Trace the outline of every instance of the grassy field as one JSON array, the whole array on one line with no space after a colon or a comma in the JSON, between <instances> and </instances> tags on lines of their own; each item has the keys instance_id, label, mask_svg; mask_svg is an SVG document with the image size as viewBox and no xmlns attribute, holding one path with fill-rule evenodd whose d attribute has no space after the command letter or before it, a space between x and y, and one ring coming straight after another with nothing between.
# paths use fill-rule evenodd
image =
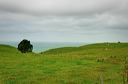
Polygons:
<instances>
[{"instance_id":1,"label":"grassy field","mask_svg":"<svg viewBox=\"0 0 128 84\"><path fill-rule=\"evenodd\" d=\"M98 44L92 44L84 46L78 47L69 47L53 49L49 50L45 52L38 53L27 53L23 54L19 52L16 48L10 46L4 45L0 45L0 84L103 84L123 84L123 78L122 74L124 67L124 58L128 56L128 43L100 43Z\"/></svg>"}]
</instances>

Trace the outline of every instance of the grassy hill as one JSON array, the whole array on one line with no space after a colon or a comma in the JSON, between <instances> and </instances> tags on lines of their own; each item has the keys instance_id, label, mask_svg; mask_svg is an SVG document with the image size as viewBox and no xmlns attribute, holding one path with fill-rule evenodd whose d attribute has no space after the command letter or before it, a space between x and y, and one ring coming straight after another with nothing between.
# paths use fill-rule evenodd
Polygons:
<instances>
[{"instance_id":1,"label":"grassy hill","mask_svg":"<svg viewBox=\"0 0 128 84\"><path fill-rule=\"evenodd\" d=\"M0 45L0 84L51 84L101 84L102 81L105 84L123 84L123 78L122 74L124 67L124 58L128 56L128 43L96 43L98 44L93 44L77 47L68 47L53 49L37 54L33 53L27 53L23 54L19 52L16 48L6 45Z\"/></svg>"}]
</instances>

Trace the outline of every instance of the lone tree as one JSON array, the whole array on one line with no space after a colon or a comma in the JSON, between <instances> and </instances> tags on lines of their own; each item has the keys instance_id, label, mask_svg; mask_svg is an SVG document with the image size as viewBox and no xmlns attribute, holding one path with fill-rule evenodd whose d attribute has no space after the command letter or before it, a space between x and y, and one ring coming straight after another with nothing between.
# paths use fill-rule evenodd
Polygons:
<instances>
[{"instance_id":1,"label":"lone tree","mask_svg":"<svg viewBox=\"0 0 128 84\"><path fill-rule=\"evenodd\" d=\"M18 45L18 50L22 52L22 53L31 52L32 52L33 48L33 45L29 42L31 41L29 41L25 39L21 41Z\"/></svg>"}]
</instances>

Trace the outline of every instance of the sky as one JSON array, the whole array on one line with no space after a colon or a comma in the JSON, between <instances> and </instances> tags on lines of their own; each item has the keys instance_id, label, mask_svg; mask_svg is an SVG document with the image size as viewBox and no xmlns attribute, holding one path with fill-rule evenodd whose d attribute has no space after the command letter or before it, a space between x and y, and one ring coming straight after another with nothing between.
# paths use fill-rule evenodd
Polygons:
<instances>
[{"instance_id":1,"label":"sky","mask_svg":"<svg viewBox=\"0 0 128 84\"><path fill-rule=\"evenodd\" d=\"M128 0L0 0L0 41L20 41L23 39L27 39L31 41L38 42L116 42L118 41L127 42L128 40Z\"/></svg>"}]
</instances>

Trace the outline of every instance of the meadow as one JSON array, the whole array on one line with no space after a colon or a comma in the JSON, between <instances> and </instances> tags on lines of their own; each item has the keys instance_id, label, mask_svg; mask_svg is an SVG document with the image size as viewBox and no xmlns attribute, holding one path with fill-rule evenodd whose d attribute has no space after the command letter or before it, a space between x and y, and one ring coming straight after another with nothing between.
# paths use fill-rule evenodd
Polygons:
<instances>
[{"instance_id":1,"label":"meadow","mask_svg":"<svg viewBox=\"0 0 128 84\"><path fill-rule=\"evenodd\" d=\"M44 52L36 53L23 53L19 52L16 48L8 45L0 45L0 84L124 84L123 81L125 78L125 76L123 76L124 68L124 62L128 62L127 58L128 56L128 43L97 43L95 44L91 44L83 46L77 47L67 47L52 49L48 50Z\"/></svg>"}]
</instances>

